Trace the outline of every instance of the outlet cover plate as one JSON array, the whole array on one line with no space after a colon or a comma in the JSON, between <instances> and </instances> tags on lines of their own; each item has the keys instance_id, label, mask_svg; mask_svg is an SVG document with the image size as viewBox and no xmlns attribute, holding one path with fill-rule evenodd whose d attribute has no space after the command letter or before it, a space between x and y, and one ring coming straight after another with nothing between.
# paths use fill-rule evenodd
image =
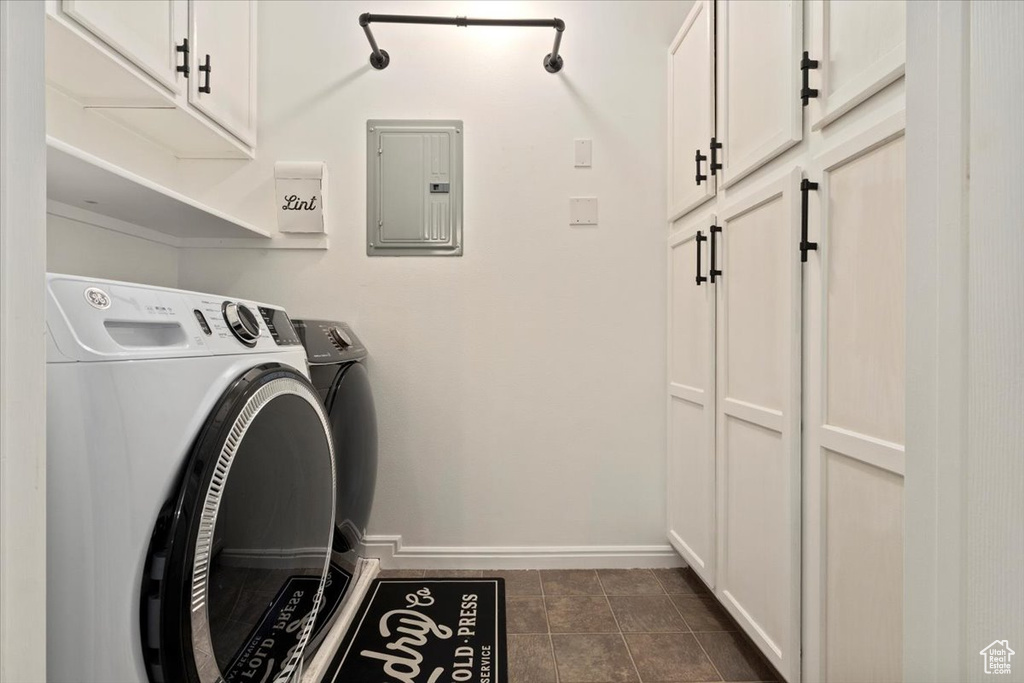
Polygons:
<instances>
[{"instance_id":1,"label":"outlet cover plate","mask_svg":"<svg viewBox=\"0 0 1024 683\"><path fill-rule=\"evenodd\" d=\"M570 199L570 225L576 226L591 225L598 225L598 201L596 197L574 197Z\"/></svg>"}]
</instances>

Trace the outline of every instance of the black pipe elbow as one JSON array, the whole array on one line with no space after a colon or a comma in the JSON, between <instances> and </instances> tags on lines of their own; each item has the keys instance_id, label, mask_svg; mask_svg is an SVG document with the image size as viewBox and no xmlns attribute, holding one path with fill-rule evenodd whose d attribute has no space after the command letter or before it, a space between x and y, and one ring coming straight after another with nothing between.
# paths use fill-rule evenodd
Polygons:
<instances>
[{"instance_id":1,"label":"black pipe elbow","mask_svg":"<svg viewBox=\"0 0 1024 683\"><path fill-rule=\"evenodd\" d=\"M371 13L364 13L359 16L359 23L362 28L368 26L371 20Z\"/></svg>"},{"instance_id":2,"label":"black pipe elbow","mask_svg":"<svg viewBox=\"0 0 1024 683\"><path fill-rule=\"evenodd\" d=\"M554 27L557 31L561 32L565 30L565 25L564 21L558 18L554 18Z\"/></svg>"}]
</instances>

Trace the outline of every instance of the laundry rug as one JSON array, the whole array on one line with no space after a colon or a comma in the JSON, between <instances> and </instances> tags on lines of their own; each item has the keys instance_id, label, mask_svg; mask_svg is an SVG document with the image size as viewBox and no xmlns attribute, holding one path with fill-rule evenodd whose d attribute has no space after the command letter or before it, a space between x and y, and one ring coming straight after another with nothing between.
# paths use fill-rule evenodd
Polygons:
<instances>
[{"instance_id":1,"label":"laundry rug","mask_svg":"<svg viewBox=\"0 0 1024 683\"><path fill-rule=\"evenodd\" d=\"M295 576L287 579L253 631L245 641L224 675L224 679L229 683L244 681L273 681L281 673L300 637L312 610L320 579L307 576ZM315 641L321 630L331 621L339 606L351 579L351 574L331 563L325 586L320 610L315 619L309 642Z\"/></svg>"},{"instance_id":2,"label":"laundry rug","mask_svg":"<svg viewBox=\"0 0 1024 683\"><path fill-rule=\"evenodd\" d=\"M378 579L372 585L338 651L321 679L322 683L507 683L505 588L503 578L476 579Z\"/></svg>"}]
</instances>

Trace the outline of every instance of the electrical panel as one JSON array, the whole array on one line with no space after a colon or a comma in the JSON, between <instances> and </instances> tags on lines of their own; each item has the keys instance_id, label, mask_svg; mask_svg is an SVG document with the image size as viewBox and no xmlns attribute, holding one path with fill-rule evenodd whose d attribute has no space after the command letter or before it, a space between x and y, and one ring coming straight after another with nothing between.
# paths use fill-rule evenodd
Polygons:
<instances>
[{"instance_id":1,"label":"electrical panel","mask_svg":"<svg viewBox=\"0 0 1024 683\"><path fill-rule=\"evenodd\" d=\"M369 120L367 124L367 255L372 256L462 256L462 212L463 122L454 120Z\"/></svg>"}]
</instances>

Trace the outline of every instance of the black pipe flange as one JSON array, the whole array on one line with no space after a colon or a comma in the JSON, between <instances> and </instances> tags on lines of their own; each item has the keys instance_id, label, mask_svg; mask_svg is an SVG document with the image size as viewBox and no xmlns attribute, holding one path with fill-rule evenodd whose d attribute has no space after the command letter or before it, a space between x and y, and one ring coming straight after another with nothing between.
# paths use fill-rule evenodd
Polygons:
<instances>
[{"instance_id":1,"label":"black pipe flange","mask_svg":"<svg viewBox=\"0 0 1024 683\"><path fill-rule=\"evenodd\" d=\"M369 62L374 69L381 70L385 69L390 64L390 58L388 52L385 50L381 49L379 59L377 54L371 53Z\"/></svg>"},{"instance_id":2,"label":"black pipe flange","mask_svg":"<svg viewBox=\"0 0 1024 683\"><path fill-rule=\"evenodd\" d=\"M543 63L546 70L550 73L556 73L561 70L564 62L561 56L559 55L552 59L552 54L550 53L545 56Z\"/></svg>"}]
</instances>

